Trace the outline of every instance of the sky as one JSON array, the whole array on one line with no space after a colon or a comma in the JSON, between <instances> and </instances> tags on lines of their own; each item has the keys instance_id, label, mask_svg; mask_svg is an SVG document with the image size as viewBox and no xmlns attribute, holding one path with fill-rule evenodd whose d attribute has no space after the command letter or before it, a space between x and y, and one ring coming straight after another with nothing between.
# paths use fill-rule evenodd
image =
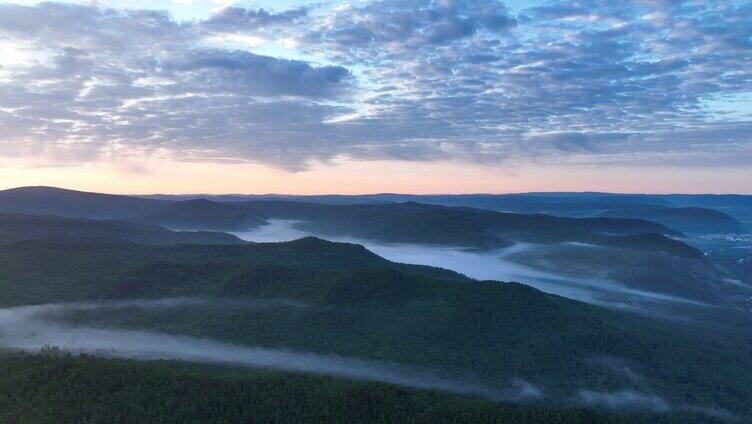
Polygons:
<instances>
[{"instance_id":1,"label":"sky","mask_svg":"<svg viewBox=\"0 0 752 424\"><path fill-rule=\"evenodd\" d=\"M50 2L0 0L0 188L39 184L115 193L363 193L386 192L446 193L598 190L623 192L752 193L752 7L752 1L670 0L605 1L479 0L387 0L319 1L145 0Z\"/></svg>"}]
</instances>

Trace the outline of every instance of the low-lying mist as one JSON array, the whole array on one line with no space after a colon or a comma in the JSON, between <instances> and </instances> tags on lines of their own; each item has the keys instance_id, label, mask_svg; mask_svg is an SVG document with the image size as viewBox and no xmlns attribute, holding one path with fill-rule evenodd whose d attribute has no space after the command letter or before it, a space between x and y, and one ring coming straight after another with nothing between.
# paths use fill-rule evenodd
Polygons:
<instances>
[{"instance_id":1,"label":"low-lying mist","mask_svg":"<svg viewBox=\"0 0 752 424\"><path fill-rule=\"evenodd\" d=\"M734 414L724 409L699 406L687 404L673 405L661 397L651 393L645 393L630 389L621 390L613 392L603 392L581 389L572 400L574 404L588 407L609 409L616 410L633 410L637 409L663 413L674 411L682 411L714 418L720 420L731 422L736 422L738 419Z\"/></svg>"},{"instance_id":2,"label":"low-lying mist","mask_svg":"<svg viewBox=\"0 0 752 424\"><path fill-rule=\"evenodd\" d=\"M53 346L72 353L84 353L107 357L146 360L165 359L266 368L288 371L313 373L362 380L386 383L415 388L436 390L456 394L477 396L498 401L523 401L543 397L540 390L524 380L513 379L502 389L442 377L431 371L394 364L335 356L228 344L206 339L152 332L68 325L53 319L65 312L103 308L162 308L193 307L217 302L214 306L226 306L258 308L275 306L300 307L296 302L287 301L259 302L182 298L169 299L51 304L0 309L0 348L36 352L46 346Z\"/></svg>"},{"instance_id":3,"label":"low-lying mist","mask_svg":"<svg viewBox=\"0 0 752 424\"><path fill-rule=\"evenodd\" d=\"M268 309L284 307L299 309L310 308L307 304L298 301L287 299L264 299L260 300L246 299L241 300L225 298L207 297L168 297L170 298L149 299L105 300L93 302L71 302L52 304L48 304L41 306L29 306L29 311L47 318L55 318L57 315L72 311L87 311L101 309L110 309L131 308L145 310L157 309L161 310L178 308L195 307L221 309L225 310L238 309L253 311L262 311ZM23 311L22 307L18 307L18 311Z\"/></svg>"},{"instance_id":4,"label":"low-lying mist","mask_svg":"<svg viewBox=\"0 0 752 424\"><path fill-rule=\"evenodd\" d=\"M476 383L467 378L448 377L443 373L413 366L332 355L308 353L254 346L242 346L206 339L149 331L113 328L100 328L66 323L65 316L76 311L105 310L128 308L130 313L181 308L239 308L257 311L272 308L309 308L313 306L285 299L259 300L238 300L215 298L164 298L162 299L63 303L5 308L0 309L0 348L35 353L47 347L55 347L74 354L84 353L103 357L142 360L176 360L200 363L239 366L318 374L351 379L384 383L419 389L435 390L458 395L475 396L499 402L527 402L544 400L556 404L570 404L599 409L647 410L659 413L685 411L731 421L735 420L735 416L726 410L685 404L672 404L655 394L628 389L612 392L602 392L580 388L572 397L546 396L540 388L522 379L512 379L493 386ZM605 365L625 367L623 363L610 359ZM644 378L629 370L641 384Z\"/></svg>"},{"instance_id":5,"label":"low-lying mist","mask_svg":"<svg viewBox=\"0 0 752 424\"><path fill-rule=\"evenodd\" d=\"M535 249L535 245L519 243L508 248L491 251L478 251L462 248L445 247L413 244L389 244L349 237L333 237L305 232L294 227L300 221L271 219L268 224L252 230L232 233L242 239L255 242L276 242L293 240L307 236L314 236L334 241L340 241L360 244L378 255L395 262L434 266L449 269L479 280L494 280L508 282L517 282L529 285L545 292L586 302L614 308L641 310L648 305L663 302L699 303L673 296L633 289L605 278L578 278L550 273L514 262L509 258L517 253Z\"/></svg>"}]
</instances>

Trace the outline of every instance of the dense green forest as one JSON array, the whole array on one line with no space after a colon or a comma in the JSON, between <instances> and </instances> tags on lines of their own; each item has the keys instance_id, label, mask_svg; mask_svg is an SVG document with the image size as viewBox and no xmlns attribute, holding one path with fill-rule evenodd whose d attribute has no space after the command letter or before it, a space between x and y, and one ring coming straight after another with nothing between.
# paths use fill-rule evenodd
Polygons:
<instances>
[{"instance_id":1,"label":"dense green forest","mask_svg":"<svg viewBox=\"0 0 752 424\"><path fill-rule=\"evenodd\" d=\"M606 234L617 234L621 235L654 233L669 235L680 235L681 233L659 224L643 220L608 218L566 218L540 214L517 214L467 208L449 207L411 202L384 204L334 205L283 201L251 201L232 204L244 207L260 216L272 218L301 220L297 227L316 233L331 236L350 236L387 242L420 243L487 249L503 247L517 241L536 243L553 243L567 241L576 241L598 243L609 238Z\"/></svg>"},{"instance_id":2,"label":"dense green forest","mask_svg":"<svg viewBox=\"0 0 752 424\"><path fill-rule=\"evenodd\" d=\"M78 218L63 218L54 216L38 215L25 215L0 213L0 244L8 244L16 241L49 238L62 238L112 240L116 240L146 244L166 245L186 243L211 244L226 244L243 243L243 241L232 235L226 233L205 231L172 231L161 226L122 221L106 221Z\"/></svg>"},{"instance_id":3,"label":"dense green forest","mask_svg":"<svg viewBox=\"0 0 752 424\"><path fill-rule=\"evenodd\" d=\"M752 367L752 338L745 320L739 325L657 320L634 314L613 311L555 296L519 284L473 281L447 270L391 263L357 245L307 238L292 242L238 245L180 245L167 247L90 241L23 241L0 247L0 301L5 306L82 300L149 299L182 296L207 298L209 304L157 309L134 306L61 311L50 317L69 325L148 330L221 341L241 345L260 346L399 363L442 371L493 386L502 386L512 378L522 378L538 386L554 399L566 399L582 388L609 392L627 389L656 394L672 405L697 405L708 408L723 408L739 414L752 414L752 378L747 371ZM257 301L285 299L305 307L293 308L282 306L259 310L225 306L224 299Z\"/></svg>"},{"instance_id":4,"label":"dense green forest","mask_svg":"<svg viewBox=\"0 0 752 424\"><path fill-rule=\"evenodd\" d=\"M708 302L722 303L729 293L735 294L739 288L725 283L723 273L706 261L697 250L682 242L668 238L660 234L638 234L601 236L594 234L589 237L598 239L599 249L588 248L572 243L542 244L525 254L511 257L534 268L543 262L550 272L555 266L558 273L585 277L592 270L608 274L609 278L634 288ZM0 214L0 245L23 240L54 239L90 239L104 241L120 241L159 245L171 245L183 243L200 244L247 244L235 236L226 233L203 231L172 231L160 226L122 221L107 221L34 215ZM275 263L273 257L267 263Z\"/></svg>"},{"instance_id":5,"label":"dense green forest","mask_svg":"<svg viewBox=\"0 0 752 424\"><path fill-rule=\"evenodd\" d=\"M332 204L286 201L217 202L204 199L172 201L81 192L44 187L30 187L0 191L0 211L48 214L95 218L111 217L184 229L219 229L239 231L264 225L272 219L289 219L301 221L293 224L299 229L329 237L356 238L372 242L406 243L470 249L488 252L522 243L536 245L535 252L564 249L574 244L595 245L607 256L616 256L625 260L596 257L585 251L573 261L555 260L566 255L521 258L521 263L548 272L549 265L566 274L575 275L595 269L605 271L610 279L631 288L713 303L723 303L725 299L738 295L737 288L726 283L726 273L706 260L701 253L685 242L671 237L681 237L681 232L658 223L637 219L607 218L574 218L537 214L504 213L488 210L417 203ZM236 243L241 241L229 234L209 233L168 232L165 228L125 222L102 222L80 219L50 223L53 217L0 216L0 236L10 241L43 236L69 236L110 239L153 244L198 243ZM618 198L622 205L645 206L633 199ZM659 262L652 266L631 266L648 262Z\"/></svg>"},{"instance_id":6,"label":"dense green forest","mask_svg":"<svg viewBox=\"0 0 752 424\"><path fill-rule=\"evenodd\" d=\"M424 243L489 249L506 246L512 241L524 241L542 243L569 241L598 242L604 238L604 233L624 235L654 233L669 235L681 235L678 231L656 223L637 219L605 218L574 219L541 214L519 214L409 202L401 203L342 205L284 201L218 202L201 199L182 201L168 201L135 197L82 192L46 187L26 187L0 191L0 212L23 214L35 214L102 219L116 219L151 223L180 228L233 230L256 227L269 218L280 218L306 220L302 227L326 235L345 235L389 242Z\"/></svg>"},{"instance_id":7,"label":"dense green forest","mask_svg":"<svg viewBox=\"0 0 752 424\"><path fill-rule=\"evenodd\" d=\"M54 200L68 194L41 188L26 192L2 192L11 208L41 208L74 216L118 217L193 225L198 221L221 227L229 222L257 224L268 218L307 218L306 226L332 234L352 234L390 240L445 245L455 243L482 250L524 240L537 248L517 250L508 258L565 275L612 279L654 293L675 293L693 300L662 309L615 310L574 301L512 282L478 281L446 269L391 262L356 244L332 242L310 237L283 243L247 243L230 234L211 232L177 232L151 224L36 215L0 214L0 346L35 353L48 337L74 352L113 356L117 348L87 348L87 334L119 336L127 349L128 337L149 334L149 342L179 340L186 346L253 348L413 370L451 382L470 382L500 393L519 380L533 388L534 395L514 404L504 395L496 401L342 377L271 371L223 365L68 356L50 346L41 356L6 350L0 354L0 422L521 422L704 422L752 418L752 330L741 287L732 303L721 272L696 249L668 236L679 233L647 221L603 219L579 220L537 215L519 215L412 203L338 206L285 202L219 203L202 201L175 202L81 193L83 201L77 208ZM125 357L157 358L139 349ZM332 374L312 367L301 370ZM192 358L189 353L168 358Z\"/></svg>"},{"instance_id":8,"label":"dense green forest","mask_svg":"<svg viewBox=\"0 0 752 424\"><path fill-rule=\"evenodd\" d=\"M230 204L210 201L203 199L199 199L170 203L163 206L151 213L135 218L139 221L163 225L171 228L221 230L243 230L256 227L265 223L264 219L243 208Z\"/></svg>"},{"instance_id":9,"label":"dense green forest","mask_svg":"<svg viewBox=\"0 0 752 424\"><path fill-rule=\"evenodd\" d=\"M642 209L636 208L624 210L607 210L596 215L602 217L634 218L648 220L659 223L686 233L744 233L749 229L740 221L725 213L711 209L692 207L685 207L681 208L648 208Z\"/></svg>"},{"instance_id":10,"label":"dense green forest","mask_svg":"<svg viewBox=\"0 0 752 424\"><path fill-rule=\"evenodd\" d=\"M437 392L412 390L384 384L360 382L317 376L213 367L161 361L149 363L78 356L0 354L0 421L10 423L131 423L138 422L161 423L225 423L251 422L268 423L418 423L441 422L464 423L549 423L556 424L579 423L709 423L717 420L680 412L657 414L635 412L610 414L571 407L552 408L542 405L512 405L448 395Z\"/></svg>"}]
</instances>

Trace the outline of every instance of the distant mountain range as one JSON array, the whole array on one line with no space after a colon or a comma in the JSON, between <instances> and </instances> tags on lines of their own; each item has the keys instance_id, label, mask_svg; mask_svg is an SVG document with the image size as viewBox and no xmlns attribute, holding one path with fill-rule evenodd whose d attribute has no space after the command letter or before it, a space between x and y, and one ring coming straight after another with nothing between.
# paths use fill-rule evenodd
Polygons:
<instances>
[{"instance_id":1,"label":"distant mountain range","mask_svg":"<svg viewBox=\"0 0 752 424\"><path fill-rule=\"evenodd\" d=\"M608 217L645 219L660 223L685 233L734 233L750 231L752 220L752 195L652 195L597 193L529 193L496 195L484 194L456 195L416 195L394 194L353 195L170 195L126 196L81 192L50 187L21 187L0 192L0 212L41 214L99 219L127 219L178 227L193 228L202 225L207 229L230 229L263 224L263 217L245 215L239 211L206 202L239 203L253 201L288 201L336 205L346 205L409 202L530 214L540 213L564 217ZM202 201L184 206L169 206L185 201Z\"/></svg>"},{"instance_id":2,"label":"distant mountain range","mask_svg":"<svg viewBox=\"0 0 752 424\"><path fill-rule=\"evenodd\" d=\"M680 215L684 218L657 221L687 233L730 232L750 231L752 223L752 195L672 195L620 194L587 192L581 193L552 192L547 193L441 195L378 194L370 195L216 195L187 195L183 196L165 195L141 196L150 199L181 200L196 198L205 198L217 201L232 202L255 200L285 200L332 204L388 203L409 201L439 205L468 207L518 213L541 213L569 217L590 217L605 213L617 217L637 217L641 214L646 218L663 219L665 215Z\"/></svg>"},{"instance_id":3,"label":"distant mountain range","mask_svg":"<svg viewBox=\"0 0 752 424\"><path fill-rule=\"evenodd\" d=\"M319 234L337 236L349 236L388 242L419 243L486 249L504 247L516 242L549 243L572 241L599 243L611 235L644 234L653 233L680 237L681 233L656 223L634 219L600 218L566 218L540 214L517 214L470 208L451 207L410 202L378 204L336 205L285 201L251 201L228 203L248 209L261 217L304 221L299 227Z\"/></svg>"},{"instance_id":4,"label":"distant mountain range","mask_svg":"<svg viewBox=\"0 0 752 424\"><path fill-rule=\"evenodd\" d=\"M236 230L254 228L264 224L266 218L282 218L308 221L303 226L325 234L338 234L394 242L423 243L479 248L494 248L506 246L515 241L545 242L578 241L596 242L607 234L634 234L657 233L672 236L682 236L680 232L659 224L638 219L604 218L573 219L540 214L516 214L469 208L450 207L412 202L338 205L288 201L219 202L201 199L175 201L148 199L130 196L99 194L44 187L28 187L0 191L0 212L96 219L114 219L162 225L173 228L184 229Z\"/></svg>"},{"instance_id":5,"label":"distant mountain range","mask_svg":"<svg viewBox=\"0 0 752 424\"><path fill-rule=\"evenodd\" d=\"M85 239L114 240L146 244L164 245L177 244L232 244L244 242L235 236L226 233L202 231L172 231L163 227L124 221L98 220L79 218L67 218L44 215L25 215L0 213L0 244L6 244L28 239Z\"/></svg>"},{"instance_id":6,"label":"distant mountain range","mask_svg":"<svg viewBox=\"0 0 752 424\"><path fill-rule=\"evenodd\" d=\"M84 192L48 187L22 187L0 191L0 212L22 214L53 215L64 217L121 220L132 219L154 213L162 207L171 203L165 201L128 196Z\"/></svg>"},{"instance_id":7,"label":"distant mountain range","mask_svg":"<svg viewBox=\"0 0 752 424\"><path fill-rule=\"evenodd\" d=\"M750 312L731 295L749 298L749 286L726 281L726 274L682 238L683 233L659 223L634 218L573 218L425 204L411 201L362 204L329 204L282 200L224 201L147 199L41 188L0 191L0 348L44 349L41 358L0 351L0 420L39 421L61 414L52 404L85 421L96 405L124 405L135 402L144 408L117 408L123 421L138 421L138 410L164 411L163 405L177 405L177 392L196 399L241 404L260 392L277 399L321 400L321 419L342 416L350 404L384 407L396 403L402 406L380 417L418 417L473 422L490 417L507 417L514 422L718 422L752 417ZM514 263L597 284L601 279L617 282L625 297L612 299L614 306L636 291L672 305L655 316L628 303L622 308L605 308L546 293L520 283L476 280L448 269L392 262L356 244L306 237L283 243L251 243L222 232L172 230L260 228L278 219L294 220L298 228L324 235L443 249L493 258L505 251ZM321 377L281 374L271 379L227 366L270 355L297 358L272 361L273 368L346 377L353 367L373 381L357 382ZM56 346L95 355L185 360L180 364L165 361L144 365L121 360L65 356ZM279 416L291 403L259 406L258 419ZM192 364L210 353L214 366ZM409 372L426 372L427 380L410 380ZM148 399L126 388L149 388ZM464 395L415 392L417 387ZM497 404L473 398L491 394Z\"/></svg>"},{"instance_id":8,"label":"distant mountain range","mask_svg":"<svg viewBox=\"0 0 752 424\"><path fill-rule=\"evenodd\" d=\"M0 191L0 213L55 215L76 219L54 222L58 229L52 232L49 217L34 219L17 215L4 215L9 241L23 237L19 228L33 228L33 233L46 232L51 236L70 236L70 228L87 227L87 238L107 238L148 244L195 243L238 243L238 239L227 234L207 233L174 233L153 225L185 230L240 231L259 227L274 219L294 220L297 229L325 237L469 249L490 252L521 244L531 246L525 252L512 255L507 258L525 266L574 278L608 279L632 289L712 303L724 303L727 296L736 296L744 288L728 283L724 272L706 260L698 250L678 239L684 234L661 223L645 220L650 217L668 224L694 224L694 219L723 221L727 226L735 223L722 213L700 209L675 208L643 209L643 197L621 196L598 204L614 206L617 201L632 208L602 212L609 217L574 218L535 213L508 213L476 208L435 205L411 201L362 204L345 203L329 204L286 200L214 201L205 199L171 200L80 192L46 187L30 187ZM567 194L535 195L534 199L550 198L552 203L567 204ZM454 196L467 204L474 196ZM120 220L120 222L98 222L91 219ZM704 229L714 224L705 222ZM609 215L630 215L616 218Z\"/></svg>"},{"instance_id":9,"label":"distant mountain range","mask_svg":"<svg viewBox=\"0 0 752 424\"><path fill-rule=\"evenodd\" d=\"M639 208L615 210L608 210L594 216L601 217L630 218L641 219L657 222L672 228L688 233L710 234L715 233L746 233L749 227L727 214L712 209L693 207L666 207L662 208Z\"/></svg>"},{"instance_id":10,"label":"distant mountain range","mask_svg":"<svg viewBox=\"0 0 752 424\"><path fill-rule=\"evenodd\" d=\"M251 228L263 224L263 220L249 211L221 203L202 199L182 201L172 201L138 198L140 197L83 192L49 187L23 187L15 189L0 191L0 212L22 214L49 215L74 218L121 220L168 226L172 228L199 230L234 230Z\"/></svg>"}]
</instances>

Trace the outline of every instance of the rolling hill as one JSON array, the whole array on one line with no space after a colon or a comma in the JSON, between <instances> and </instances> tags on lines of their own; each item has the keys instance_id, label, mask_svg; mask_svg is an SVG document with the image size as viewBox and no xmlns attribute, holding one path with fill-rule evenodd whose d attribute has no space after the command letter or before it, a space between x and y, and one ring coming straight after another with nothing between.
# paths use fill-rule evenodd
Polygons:
<instances>
[{"instance_id":1,"label":"rolling hill","mask_svg":"<svg viewBox=\"0 0 752 424\"><path fill-rule=\"evenodd\" d=\"M538 405L514 405L373 383L349 381L328 377L200 366L174 362L146 363L81 356L35 355L0 355L0 422L47 423L54 422L68 423L201 422L221 423L244 422L280 422L283 415L286 422L366 423L423 422L538 424L542 422L561 424L590 423L616 424L627 423L690 423L727 422L680 411L664 413L640 411L612 414L575 407L552 408Z\"/></svg>"},{"instance_id":2,"label":"rolling hill","mask_svg":"<svg viewBox=\"0 0 752 424\"><path fill-rule=\"evenodd\" d=\"M690 207L674 208L644 209L639 208L615 210L608 210L595 216L602 217L642 219L660 223L668 227L690 234L695 233L699 234L722 233L745 233L749 229L741 222L725 213L710 209Z\"/></svg>"},{"instance_id":3,"label":"rolling hill","mask_svg":"<svg viewBox=\"0 0 752 424\"><path fill-rule=\"evenodd\" d=\"M602 193L594 192L541 192L539 193L437 195L417 195L388 193L361 195L287 195L279 194L257 195L162 195L140 196L147 199L169 200L173 201L204 198L224 202L263 201L291 201L309 203L340 204L389 203L413 202L460 207L467 207L517 213L542 213L566 217L589 217L609 211L628 213L633 210L660 210L666 208L693 208L702 209L703 213L695 216L699 221L706 213L712 231L714 221L720 218L724 221L728 220L712 214L712 211L722 212L745 224L744 232L748 232L752 223L752 195L705 195L671 194L667 195ZM724 227L731 230L735 227Z\"/></svg>"},{"instance_id":4,"label":"rolling hill","mask_svg":"<svg viewBox=\"0 0 752 424\"><path fill-rule=\"evenodd\" d=\"M247 208L261 217L304 221L298 224L299 228L319 234L330 236L348 236L387 242L420 243L483 249L492 249L508 246L514 242L553 243L568 241L596 242L610 234L638 234L655 233L677 236L682 234L657 223L632 219L594 218L581 219L556 217L542 214L513 214L470 208L449 207L410 202L391 204L334 205L281 201L255 201L236 204Z\"/></svg>"},{"instance_id":5,"label":"rolling hill","mask_svg":"<svg viewBox=\"0 0 752 424\"><path fill-rule=\"evenodd\" d=\"M0 191L0 212L20 214L53 215L57 216L79 218L128 220L133 218L151 213L168 203L160 200L146 199L130 196L93 193L62 189L53 187L21 187Z\"/></svg>"},{"instance_id":6,"label":"rolling hill","mask_svg":"<svg viewBox=\"0 0 752 424\"><path fill-rule=\"evenodd\" d=\"M203 199L176 201L144 199L138 197L89 193L46 187L27 187L0 191L0 212L100 219L115 219L154 224L180 229L238 230L254 228L264 224L266 218L276 218L302 220L301 227L324 235L345 235L389 242L422 243L488 249L507 246L516 241L547 243L570 241L597 242L605 234L619 235L657 233L672 236L681 236L679 232L662 225L637 219L608 218L572 219L539 214L512 214L472 208L449 207L412 202L396 203L332 205L328 204L284 201L220 202Z\"/></svg>"},{"instance_id":7,"label":"rolling hill","mask_svg":"<svg viewBox=\"0 0 752 424\"><path fill-rule=\"evenodd\" d=\"M139 197L85 192L49 187L23 187L14 189L0 191L0 213L36 215L51 215L64 217L131 221L159 225L179 229L204 230L232 230L252 228L264 223L261 219L245 209L228 204L206 200L172 201L145 199Z\"/></svg>"},{"instance_id":8,"label":"rolling hill","mask_svg":"<svg viewBox=\"0 0 752 424\"><path fill-rule=\"evenodd\" d=\"M149 222L173 228L182 229L240 230L254 228L265 223L263 219L243 208L232 204L211 201L202 199L168 203L153 212L136 218L139 222Z\"/></svg>"},{"instance_id":9,"label":"rolling hill","mask_svg":"<svg viewBox=\"0 0 752 424\"><path fill-rule=\"evenodd\" d=\"M122 241L165 244L186 243L238 243L232 236L206 233L172 233L162 228L140 224L144 222L181 229L243 231L265 225L269 219L296 220L296 228L325 237L467 249L492 253L511 246L528 245L527 252L509 257L526 266L571 277L607 278L630 288L706 302L723 303L728 291L724 273L707 262L700 252L683 242L672 238L683 234L658 223L632 218L571 218L537 214L518 214L463 207L451 207L412 202L363 204L331 204L282 201L219 202L202 199L181 201L149 200L126 196L114 196L45 188L27 188L0 192L0 210L19 209L36 214L52 211L65 214L75 213L92 217L117 214L132 222L60 221L61 226L55 231L50 230L54 218L48 217L15 225L11 220L6 227L10 241L19 239L24 227L32 236L35 231L60 236L71 235L76 226L87 227L80 236ZM547 196L563 201L568 197L563 196ZM584 246L598 246L598 251Z\"/></svg>"},{"instance_id":10,"label":"rolling hill","mask_svg":"<svg viewBox=\"0 0 752 424\"><path fill-rule=\"evenodd\" d=\"M750 414L752 381L744 371L752 365L748 354L752 341L744 327L663 321L606 309L555 296L518 284L470 280L447 270L391 263L356 245L307 238L292 242L267 244L150 246L89 240L73 241L28 240L0 246L0 286L1 318L14 317L0 332L11 340L26 341L25 331L32 331L37 340L44 331L32 326L49 319L54 323L54 331L69 348L85 342L86 336L65 337L66 328L90 328L124 332L120 343L128 343L130 331L152 332L202 340L208 339L237 346L258 346L290 352L303 352L418 367L502 390L511 380L522 379L544 394L543 403L557 409L582 401L583 392L607 397L617 393L637 393L634 408L656 412L639 402L655 398L671 412L705 416L716 410L736 415ZM24 315L14 315L12 307L53 302L60 306L38 311L26 330Z\"/></svg>"},{"instance_id":11,"label":"rolling hill","mask_svg":"<svg viewBox=\"0 0 752 424\"><path fill-rule=\"evenodd\" d=\"M52 239L70 238L75 239L93 239L163 245L187 243L212 244L236 244L245 242L232 235L225 233L202 231L184 231L180 232L172 231L160 226L121 221L110 221L86 219L65 218L53 216L8 214L0 213L0 243L6 244L18 241L43 238Z\"/></svg>"}]
</instances>

